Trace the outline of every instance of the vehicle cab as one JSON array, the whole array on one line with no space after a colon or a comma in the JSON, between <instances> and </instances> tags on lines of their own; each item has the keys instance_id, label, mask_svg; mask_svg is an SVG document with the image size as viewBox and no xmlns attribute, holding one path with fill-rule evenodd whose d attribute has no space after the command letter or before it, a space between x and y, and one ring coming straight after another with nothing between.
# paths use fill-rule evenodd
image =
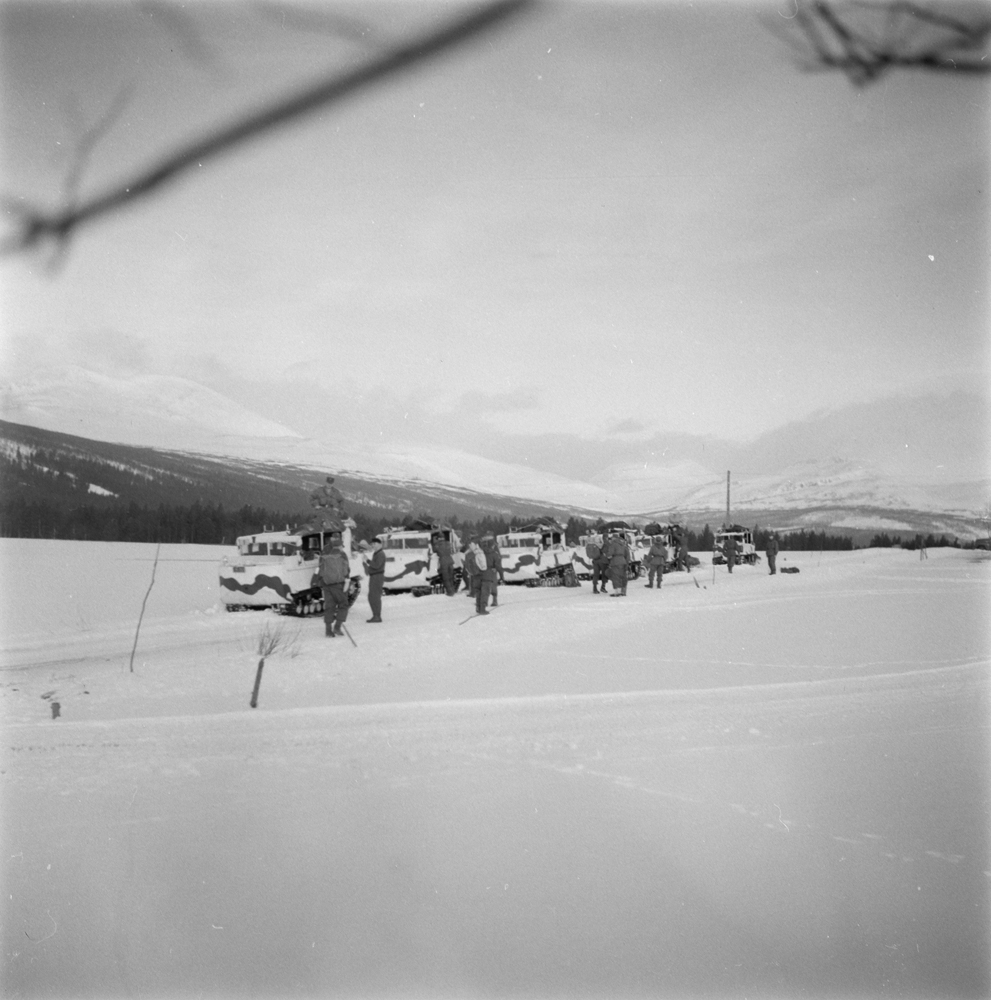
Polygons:
<instances>
[{"instance_id":1,"label":"vehicle cab","mask_svg":"<svg viewBox=\"0 0 991 1000\"><path fill-rule=\"evenodd\" d=\"M718 530L714 536L713 559L713 565L726 564L725 544L731 538L736 539L736 563L741 564L754 564L760 560L753 541L753 535L751 530L739 525L732 525Z\"/></svg>"},{"instance_id":2,"label":"vehicle cab","mask_svg":"<svg viewBox=\"0 0 991 1000\"><path fill-rule=\"evenodd\" d=\"M382 538L386 561L383 588L386 592L431 592L439 579L439 558L433 546L434 538L441 538L449 544L456 571L460 570L463 559L460 549L460 539L456 531L449 527L420 521L409 524L388 528L378 534Z\"/></svg>"},{"instance_id":3,"label":"vehicle cab","mask_svg":"<svg viewBox=\"0 0 991 1000\"><path fill-rule=\"evenodd\" d=\"M502 558L503 577L506 583L520 583L533 586L543 581L577 582L574 566L575 549L567 545L564 526L549 518L544 518L534 523L497 536L497 542Z\"/></svg>"},{"instance_id":4,"label":"vehicle cab","mask_svg":"<svg viewBox=\"0 0 991 1000\"><path fill-rule=\"evenodd\" d=\"M320 586L314 584L313 578L318 569L321 550L333 532L341 532L343 548L349 559L350 569L349 598L353 601L361 586L361 579L365 574L361 559L352 551L352 533L355 523L349 517L342 522L308 524L293 530L261 532L238 537L236 541L237 556L226 556L220 561L219 576L222 602L228 610L271 608L296 614L318 613L318 604L323 600Z\"/></svg>"}]
</instances>

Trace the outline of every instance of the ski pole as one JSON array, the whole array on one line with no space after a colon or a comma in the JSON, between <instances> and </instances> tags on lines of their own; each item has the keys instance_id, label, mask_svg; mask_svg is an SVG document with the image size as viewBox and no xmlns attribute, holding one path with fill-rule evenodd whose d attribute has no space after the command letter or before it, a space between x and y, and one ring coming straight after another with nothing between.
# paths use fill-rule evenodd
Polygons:
<instances>
[{"instance_id":1,"label":"ski pole","mask_svg":"<svg viewBox=\"0 0 991 1000\"><path fill-rule=\"evenodd\" d=\"M477 612L462 621L457 624L462 625L472 618L478 616L478 612Z\"/></svg>"},{"instance_id":2,"label":"ski pole","mask_svg":"<svg viewBox=\"0 0 991 1000\"><path fill-rule=\"evenodd\" d=\"M345 633L348 637L352 644L357 648L357 645L346 626L342 622L342 628Z\"/></svg>"}]
</instances>

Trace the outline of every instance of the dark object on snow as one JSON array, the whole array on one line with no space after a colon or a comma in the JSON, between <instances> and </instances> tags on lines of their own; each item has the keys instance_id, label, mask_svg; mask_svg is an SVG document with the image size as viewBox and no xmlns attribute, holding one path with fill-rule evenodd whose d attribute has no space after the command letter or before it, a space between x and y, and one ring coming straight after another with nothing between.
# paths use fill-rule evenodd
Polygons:
<instances>
[{"instance_id":1,"label":"dark object on snow","mask_svg":"<svg viewBox=\"0 0 991 1000\"><path fill-rule=\"evenodd\" d=\"M265 659L263 656L259 661L257 669L255 681L250 701L250 707L255 708L257 707L260 686Z\"/></svg>"},{"instance_id":2,"label":"dark object on snow","mask_svg":"<svg viewBox=\"0 0 991 1000\"><path fill-rule=\"evenodd\" d=\"M56 701L52 701L51 706L52 718L55 719L59 718L60 714L60 703Z\"/></svg>"},{"instance_id":3,"label":"dark object on snow","mask_svg":"<svg viewBox=\"0 0 991 1000\"><path fill-rule=\"evenodd\" d=\"M799 567L782 567L780 571L782 573L799 573L800 571Z\"/></svg>"}]
</instances>

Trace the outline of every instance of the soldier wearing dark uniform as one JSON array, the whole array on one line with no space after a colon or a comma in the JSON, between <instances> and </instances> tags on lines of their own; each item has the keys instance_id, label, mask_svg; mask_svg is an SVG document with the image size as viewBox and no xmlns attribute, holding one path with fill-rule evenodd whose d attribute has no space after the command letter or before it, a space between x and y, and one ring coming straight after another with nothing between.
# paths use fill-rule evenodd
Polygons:
<instances>
[{"instance_id":1,"label":"soldier wearing dark uniform","mask_svg":"<svg viewBox=\"0 0 991 1000\"><path fill-rule=\"evenodd\" d=\"M331 476L327 476L325 484L310 493L310 505L316 509L339 515L343 512L344 495L333 485L335 479Z\"/></svg>"},{"instance_id":2,"label":"soldier wearing dark uniform","mask_svg":"<svg viewBox=\"0 0 991 1000\"><path fill-rule=\"evenodd\" d=\"M439 532L432 539L434 550L438 557L440 575L445 592L449 597L455 593L454 562L450 544Z\"/></svg>"},{"instance_id":3,"label":"soldier wearing dark uniform","mask_svg":"<svg viewBox=\"0 0 991 1000\"><path fill-rule=\"evenodd\" d=\"M343 548L341 532L331 533L320 555L319 571L324 603L325 635L331 637L344 635L343 627L349 608L346 589L350 576L350 562Z\"/></svg>"},{"instance_id":4,"label":"soldier wearing dark uniform","mask_svg":"<svg viewBox=\"0 0 991 1000\"><path fill-rule=\"evenodd\" d=\"M737 541L735 537L731 535L724 540L723 546L723 550L726 560L729 574L733 572L733 568L737 560L738 548Z\"/></svg>"},{"instance_id":5,"label":"soldier wearing dark uniform","mask_svg":"<svg viewBox=\"0 0 991 1000\"><path fill-rule=\"evenodd\" d=\"M613 588L612 596L626 596L630 557L629 549L624 539L618 535L612 535L604 547L603 553L608 559L609 575Z\"/></svg>"},{"instance_id":6,"label":"soldier wearing dark uniform","mask_svg":"<svg viewBox=\"0 0 991 1000\"><path fill-rule=\"evenodd\" d=\"M595 536L591 536L585 546L586 554L591 564L593 593L599 593L599 585L601 582L603 593L605 589L606 575L605 569L606 565L602 557L602 547L595 541Z\"/></svg>"},{"instance_id":7,"label":"soldier wearing dark uniform","mask_svg":"<svg viewBox=\"0 0 991 1000\"><path fill-rule=\"evenodd\" d=\"M776 558L779 548L778 538L776 533L772 532L768 535L766 546L766 555L768 563L770 575L776 575Z\"/></svg>"},{"instance_id":8,"label":"soldier wearing dark uniform","mask_svg":"<svg viewBox=\"0 0 991 1000\"><path fill-rule=\"evenodd\" d=\"M483 581L488 584L488 592L491 597L492 606L498 606L498 583L503 582L502 557L494 535L488 535L481 542L486 561L486 568L482 575Z\"/></svg>"},{"instance_id":9,"label":"soldier wearing dark uniform","mask_svg":"<svg viewBox=\"0 0 991 1000\"><path fill-rule=\"evenodd\" d=\"M487 604L491 591L488 574L488 564L486 554L477 541L472 540L469 549L469 554L473 559L475 566L472 578L472 587L471 596L475 597L477 614L488 615Z\"/></svg>"},{"instance_id":10,"label":"soldier wearing dark uniform","mask_svg":"<svg viewBox=\"0 0 991 1000\"><path fill-rule=\"evenodd\" d=\"M647 559L648 575L648 582L646 586L650 588L654 587L655 576L657 581L656 585L659 590L661 588L667 555L667 550L662 536L656 535L652 541Z\"/></svg>"},{"instance_id":11,"label":"soldier wearing dark uniform","mask_svg":"<svg viewBox=\"0 0 991 1000\"><path fill-rule=\"evenodd\" d=\"M381 537L377 536L372 540L371 549L371 558L365 562L369 580L368 601L372 614L369 623L381 623L382 594L386 559Z\"/></svg>"},{"instance_id":12,"label":"soldier wearing dark uniform","mask_svg":"<svg viewBox=\"0 0 991 1000\"><path fill-rule=\"evenodd\" d=\"M466 595L470 598L475 596L475 590L476 580L478 572L471 540L464 548L464 555L462 567L462 572L467 593Z\"/></svg>"}]
</instances>

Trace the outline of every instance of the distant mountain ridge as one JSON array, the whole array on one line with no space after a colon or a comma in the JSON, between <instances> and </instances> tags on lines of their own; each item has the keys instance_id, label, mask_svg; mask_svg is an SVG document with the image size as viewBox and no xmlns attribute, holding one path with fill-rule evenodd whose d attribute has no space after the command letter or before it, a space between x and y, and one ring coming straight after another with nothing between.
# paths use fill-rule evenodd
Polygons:
<instances>
[{"instance_id":1,"label":"distant mountain ridge","mask_svg":"<svg viewBox=\"0 0 991 1000\"><path fill-rule=\"evenodd\" d=\"M388 512L470 520L485 516L528 517L549 514L565 520L572 515L590 519L623 516L639 521L675 519L692 525L725 521L726 479L681 491L662 507L619 511L495 493L408 476L371 473L329 465L322 466L113 444L0 420L0 499L6 502L16 499L59 505L130 503L141 505L210 503L236 509L246 505L277 511L306 514L309 492L332 472L351 509L376 517ZM871 529L956 535L965 539L983 533L978 506L968 509L967 503L980 504L980 483L953 487L914 486L872 474L858 465L837 460L828 464L806 463L781 476L731 478L731 519L763 526L847 530L859 536ZM947 489L942 506L935 492Z\"/></svg>"},{"instance_id":2,"label":"distant mountain ridge","mask_svg":"<svg viewBox=\"0 0 991 1000\"><path fill-rule=\"evenodd\" d=\"M332 472L351 509L379 517L385 511L409 514L429 513L438 517L522 516L587 514L594 517L596 512L403 477L391 477L251 459L121 445L0 421L0 497L5 503L18 498L62 507L83 504L135 503L141 505L211 503L234 509L246 505L277 511L307 513L309 492L322 483L328 472Z\"/></svg>"},{"instance_id":3,"label":"distant mountain ridge","mask_svg":"<svg viewBox=\"0 0 991 1000\"><path fill-rule=\"evenodd\" d=\"M934 510L975 508L962 483L981 483L977 491L986 493L991 477L991 402L986 391L960 389L898 396L818 412L745 441L658 432L643 438L604 437L591 439L567 434L510 435L476 442L444 427L400 429L395 439L374 432L375 415L363 398L333 399L339 419L320 422L321 400L306 393L306 412L254 397L240 402L191 379L149 371L109 369L107 360L92 362L98 370L56 359L40 368L21 360L0 383L0 418L19 424L104 441L174 451L239 457L301 467L350 469L391 479L417 479L493 494L620 514L683 505L691 491L712 492L729 468L741 483L764 481L763 492L781 493L785 479L806 481L803 502L838 502L869 502ZM844 471L836 471L839 461L853 463ZM856 498L858 474L865 480Z\"/></svg>"}]
</instances>

